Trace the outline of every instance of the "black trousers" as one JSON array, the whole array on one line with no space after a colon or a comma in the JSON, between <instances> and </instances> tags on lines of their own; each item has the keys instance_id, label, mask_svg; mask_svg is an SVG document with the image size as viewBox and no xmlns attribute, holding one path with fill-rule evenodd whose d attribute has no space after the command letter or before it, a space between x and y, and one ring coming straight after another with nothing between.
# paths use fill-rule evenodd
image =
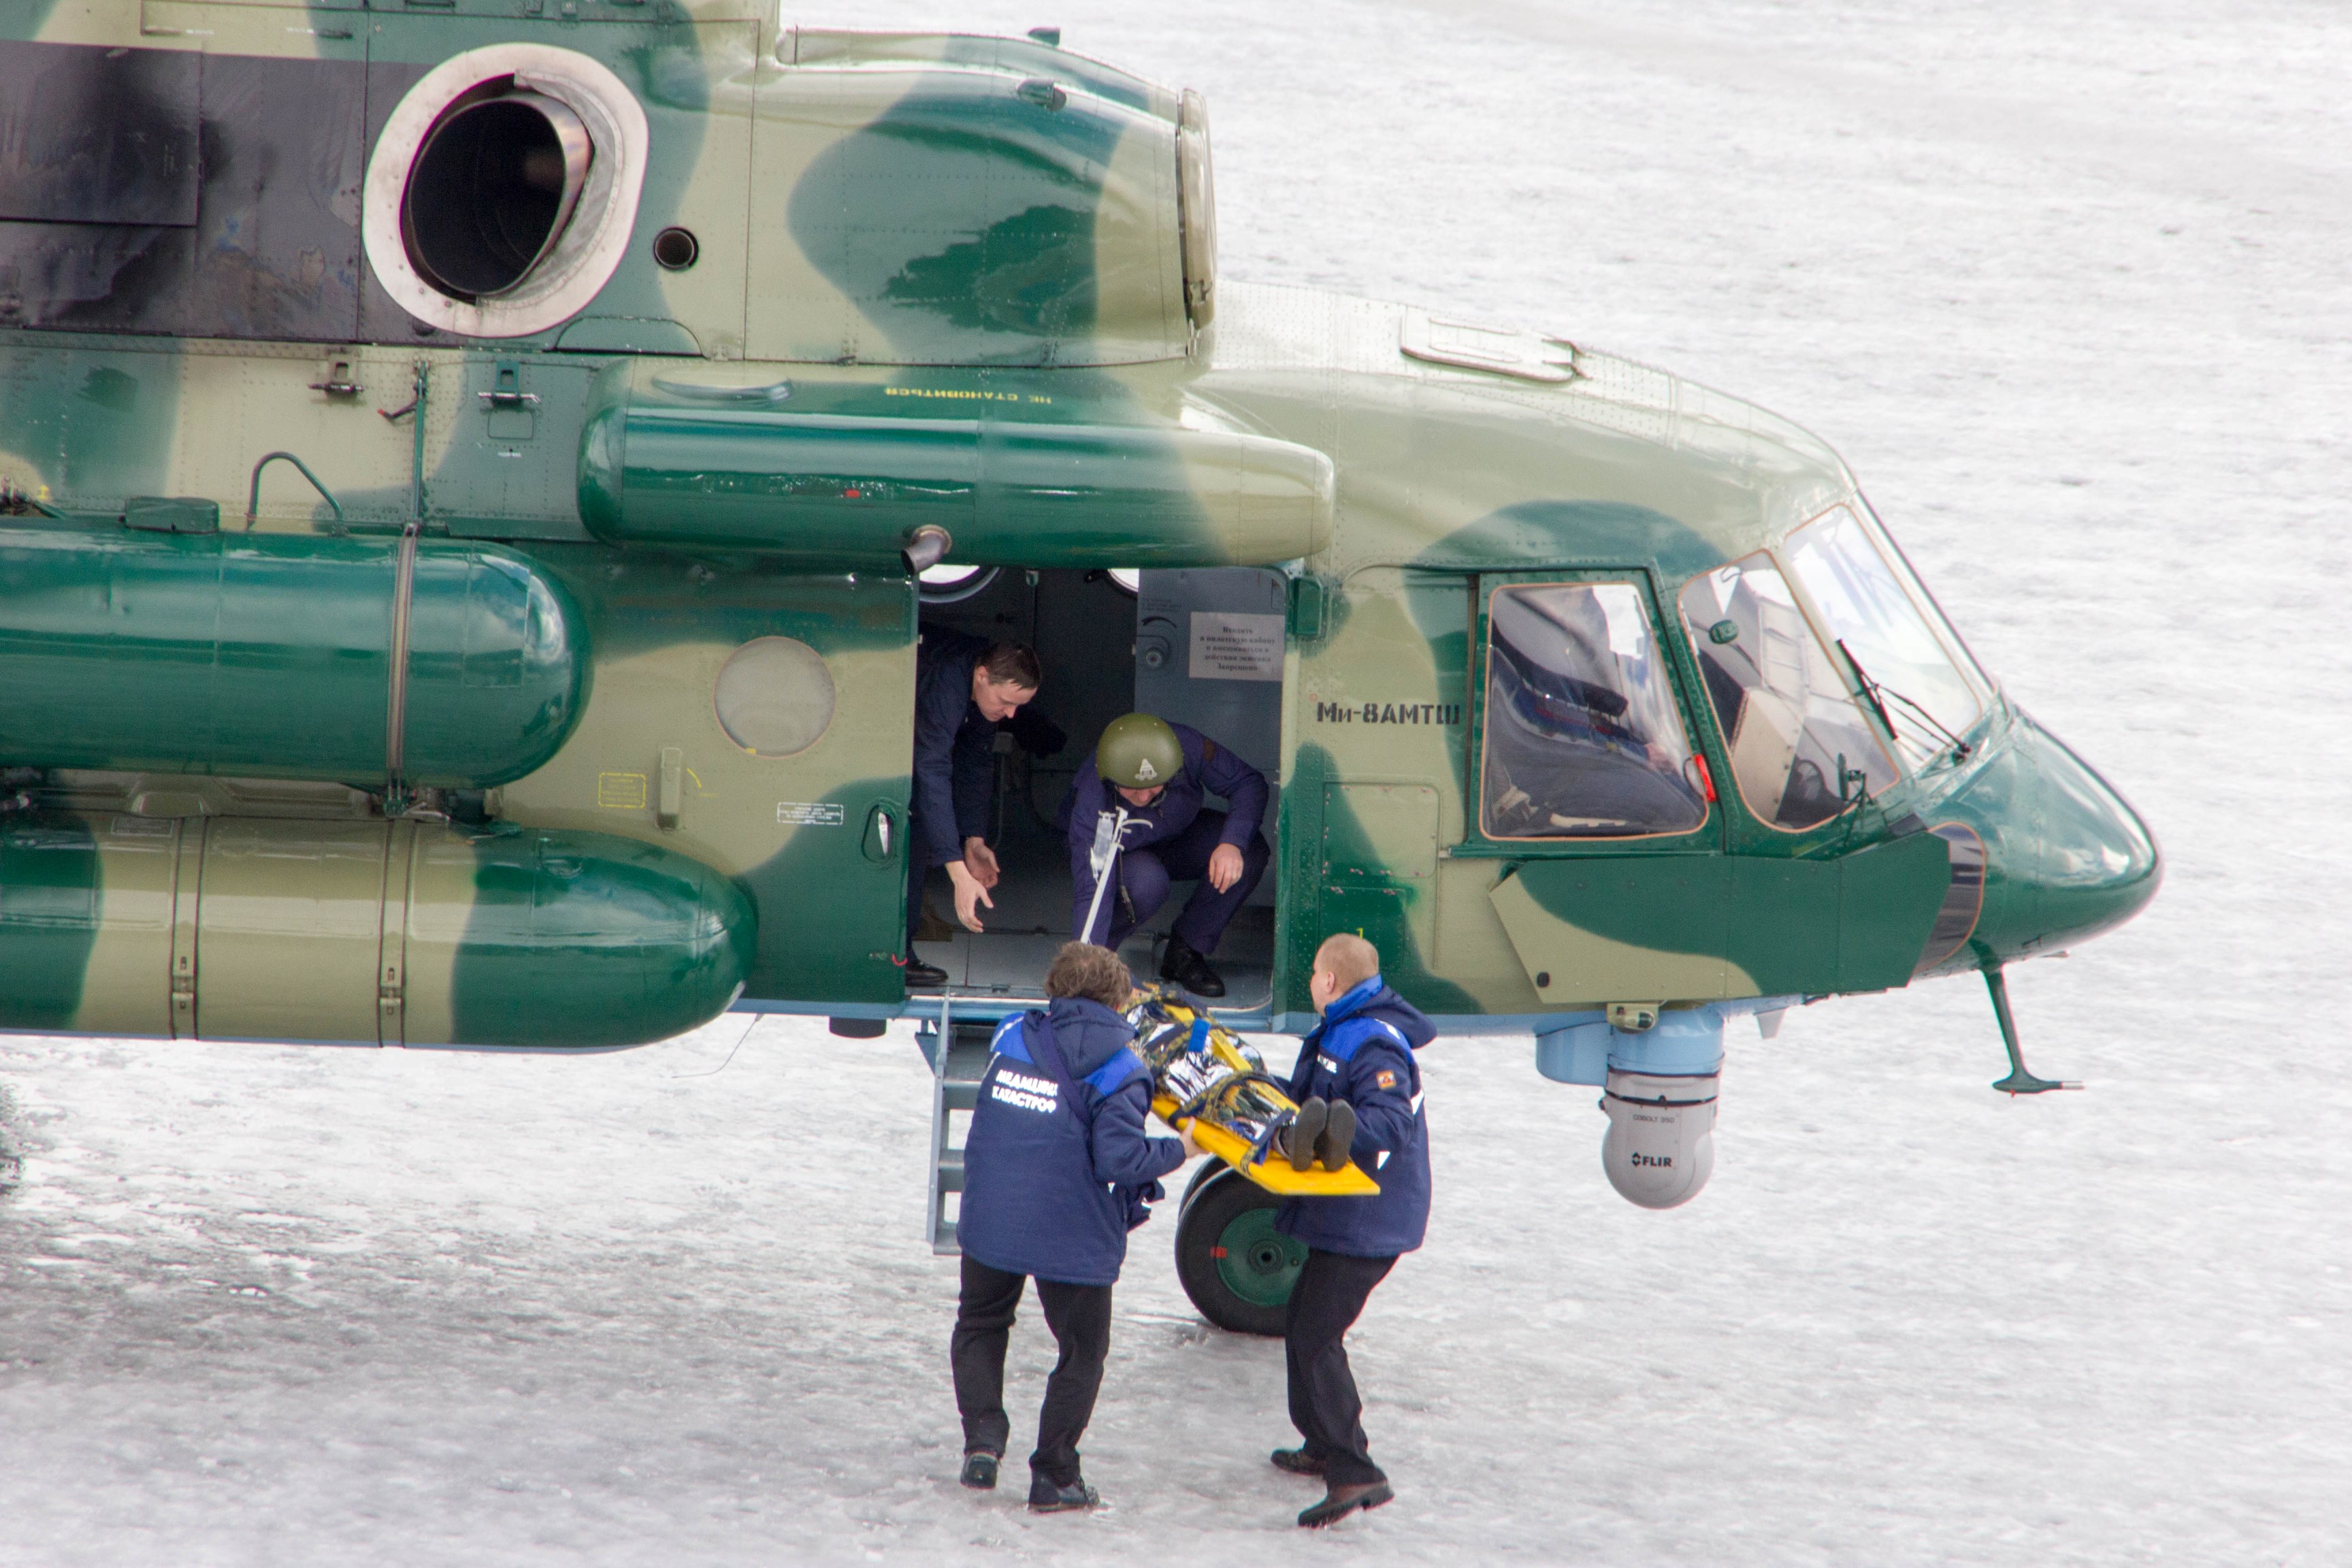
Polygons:
<instances>
[{"instance_id":1,"label":"black trousers","mask_svg":"<svg viewBox=\"0 0 2352 1568\"><path fill-rule=\"evenodd\" d=\"M1149 921L1166 902L1173 881L1196 880L1197 885L1173 926L1173 934L1203 956L1214 953L1223 931L1263 879L1272 855L1264 834L1255 834L1244 849L1244 874L1232 887L1220 894L1207 879L1208 862L1222 840L1229 816L1223 811L1204 810L1175 837L1122 851L1118 863L1118 887L1107 894L1089 937L1116 950L1138 926ZM1089 842L1069 847L1074 891L1072 928L1075 934L1086 920L1094 889Z\"/></svg>"},{"instance_id":2,"label":"black trousers","mask_svg":"<svg viewBox=\"0 0 2352 1568\"><path fill-rule=\"evenodd\" d=\"M1033 1472L1066 1488L1081 1479L1076 1445L1089 1421L1097 1399L1108 1351L1113 1287L1063 1283L1040 1279L1034 1283L1046 1323L1060 1350L1048 1381L1040 1414L1037 1445L1029 1460ZM963 1424L965 1452L1005 1453L1011 1426L1003 1403L1003 1370L1009 1334L1028 1277L1000 1270L967 1256L962 1258L959 1312L951 1338L950 1359L958 1406Z\"/></svg>"},{"instance_id":3,"label":"black trousers","mask_svg":"<svg viewBox=\"0 0 2352 1568\"><path fill-rule=\"evenodd\" d=\"M903 952L909 960L917 957L913 936L921 921L925 888L929 872L938 862L933 861L919 822L910 812L907 824L908 834L908 874L906 916L907 942Z\"/></svg>"},{"instance_id":4,"label":"black trousers","mask_svg":"<svg viewBox=\"0 0 2352 1568\"><path fill-rule=\"evenodd\" d=\"M1286 1307L1285 1339L1289 1412L1309 1454L1324 1459L1326 1481L1334 1488L1385 1480L1385 1474L1372 1462L1360 1420L1361 1405L1342 1340L1360 1316L1370 1292L1394 1268L1396 1257L1363 1258L1310 1249Z\"/></svg>"}]
</instances>

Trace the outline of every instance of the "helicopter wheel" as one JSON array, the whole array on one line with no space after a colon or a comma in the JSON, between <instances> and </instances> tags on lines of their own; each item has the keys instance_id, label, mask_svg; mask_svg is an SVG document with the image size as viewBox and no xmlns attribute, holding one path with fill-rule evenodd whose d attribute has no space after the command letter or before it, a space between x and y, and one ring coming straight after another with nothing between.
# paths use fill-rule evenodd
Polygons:
<instances>
[{"instance_id":1,"label":"helicopter wheel","mask_svg":"<svg viewBox=\"0 0 2352 1568\"><path fill-rule=\"evenodd\" d=\"M1191 1300L1212 1324L1231 1331L1273 1337L1282 1335L1286 1305L1307 1254L1306 1245L1275 1229L1275 1215L1283 1200L1228 1167L1202 1181L1197 1179L1180 1213L1176 1241L1176 1260L1180 1280Z\"/></svg>"},{"instance_id":2,"label":"helicopter wheel","mask_svg":"<svg viewBox=\"0 0 2352 1568\"><path fill-rule=\"evenodd\" d=\"M1190 1206L1202 1187L1219 1175L1233 1169L1221 1160L1213 1157L1201 1161L1181 1195L1178 1212L1181 1219L1181 1213Z\"/></svg>"}]
</instances>

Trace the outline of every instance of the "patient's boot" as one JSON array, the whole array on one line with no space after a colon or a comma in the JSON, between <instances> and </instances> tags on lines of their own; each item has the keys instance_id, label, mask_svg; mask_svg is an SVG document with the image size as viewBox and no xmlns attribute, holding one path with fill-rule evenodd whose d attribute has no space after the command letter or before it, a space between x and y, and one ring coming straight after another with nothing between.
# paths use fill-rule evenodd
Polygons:
<instances>
[{"instance_id":1,"label":"patient's boot","mask_svg":"<svg viewBox=\"0 0 2352 1568\"><path fill-rule=\"evenodd\" d=\"M1293 1121L1278 1134L1282 1149L1293 1169L1301 1172L1308 1170L1314 1163L1318 1143L1326 1127L1328 1110L1326 1101L1318 1097L1311 1097L1297 1110ZM1352 1117L1350 1113L1350 1133L1352 1137Z\"/></svg>"},{"instance_id":2,"label":"patient's boot","mask_svg":"<svg viewBox=\"0 0 2352 1568\"><path fill-rule=\"evenodd\" d=\"M1315 1158L1328 1171L1339 1172L1349 1164L1357 1120L1350 1102L1339 1100L1328 1102L1325 1125L1313 1145Z\"/></svg>"}]
</instances>

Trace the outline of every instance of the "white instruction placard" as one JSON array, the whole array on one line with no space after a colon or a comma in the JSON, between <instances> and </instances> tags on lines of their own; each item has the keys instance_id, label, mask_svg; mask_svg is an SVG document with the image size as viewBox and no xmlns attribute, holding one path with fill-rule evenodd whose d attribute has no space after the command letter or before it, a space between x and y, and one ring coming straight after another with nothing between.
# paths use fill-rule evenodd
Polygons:
<instances>
[{"instance_id":1,"label":"white instruction placard","mask_svg":"<svg viewBox=\"0 0 2352 1568\"><path fill-rule=\"evenodd\" d=\"M1228 679L1279 682L1282 678L1286 617L1279 614L1261 614L1195 611L1191 613L1190 678L1195 679Z\"/></svg>"}]
</instances>

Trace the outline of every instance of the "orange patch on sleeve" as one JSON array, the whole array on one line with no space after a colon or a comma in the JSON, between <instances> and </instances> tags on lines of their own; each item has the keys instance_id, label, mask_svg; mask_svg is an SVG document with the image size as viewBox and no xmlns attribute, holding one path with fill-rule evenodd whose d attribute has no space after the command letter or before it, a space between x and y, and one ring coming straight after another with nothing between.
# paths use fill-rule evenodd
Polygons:
<instances>
[{"instance_id":1,"label":"orange patch on sleeve","mask_svg":"<svg viewBox=\"0 0 2352 1568\"><path fill-rule=\"evenodd\" d=\"M1392 1069L1382 1069L1375 1077L1378 1089L1386 1089L1393 1088L1396 1082L1396 1076Z\"/></svg>"}]
</instances>

